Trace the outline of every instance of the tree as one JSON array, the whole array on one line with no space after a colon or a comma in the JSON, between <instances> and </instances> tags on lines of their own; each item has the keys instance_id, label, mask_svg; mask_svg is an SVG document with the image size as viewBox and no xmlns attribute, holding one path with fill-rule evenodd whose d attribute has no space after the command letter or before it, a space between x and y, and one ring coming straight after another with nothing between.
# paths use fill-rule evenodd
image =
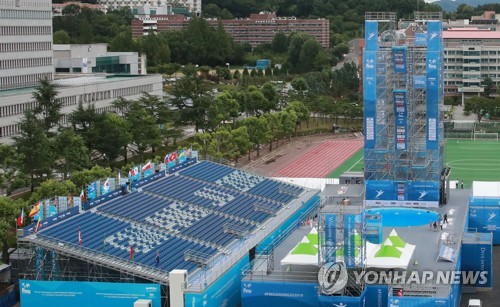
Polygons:
<instances>
[{"instance_id":1,"label":"tree","mask_svg":"<svg viewBox=\"0 0 500 307\"><path fill-rule=\"evenodd\" d=\"M296 92L297 90L298 95L301 97L303 97L305 93L308 89L308 86L306 80L302 77L297 77L292 80L291 85Z\"/></svg>"},{"instance_id":2,"label":"tree","mask_svg":"<svg viewBox=\"0 0 500 307\"><path fill-rule=\"evenodd\" d=\"M70 128L62 130L55 140L55 152L59 156L55 163L55 167L62 175L65 180L70 173L76 170L81 170L87 168L90 164L89 151L85 144L84 139L79 135L75 133L73 129Z\"/></svg>"},{"instance_id":3,"label":"tree","mask_svg":"<svg viewBox=\"0 0 500 307\"><path fill-rule=\"evenodd\" d=\"M469 112L470 112L476 115L478 121L481 122L482 118L488 113L491 113L494 107L493 102L493 101L487 98L478 96L475 96L465 101L464 111Z\"/></svg>"},{"instance_id":4,"label":"tree","mask_svg":"<svg viewBox=\"0 0 500 307\"><path fill-rule=\"evenodd\" d=\"M217 96L214 102L209 106L207 116L208 120L207 127L208 130L214 131L222 126L226 122L230 120L234 122L239 115L239 111L240 107L236 99L233 98L229 92L223 92Z\"/></svg>"},{"instance_id":5,"label":"tree","mask_svg":"<svg viewBox=\"0 0 500 307\"><path fill-rule=\"evenodd\" d=\"M9 251L10 246L9 243L15 240L16 235L15 230L15 221L17 217L20 213L23 207L25 214L29 210L24 201L19 199L15 200L9 197L5 197L1 196L0 199L0 240L2 247L2 263L10 263L10 254L14 251Z\"/></svg>"},{"instance_id":6,"label":"tree","mask_svg":"<svg viewBox=\"0 0 500 307\"><path fill-rule=\"evenodd\" d=\"M271 153L273 146L273 141L278 139L279 135L280 128L281 122L280 123L279 113L266 113L268 114L264 114L264 116L268 122L270 135L269 146L269 150Z\"/></svg>"},{"instance_id":7,"label":"tree","mask_svg":"<svg viewBox=\"0 0 500 307\"><path fill-rule=\"evenodd\" d=\"M70 44L70 38L67 32L63 30L59 30L53 33L53 43L56 44Z\"/></svg>"},{"instance_id":8,"label":"tree","mask_svg":"<svg viewBox=\"0 0 500 307\"><path fill-rule=\"evenodd\" d=\"M199 132L195 134L195 140L198 147L199 145L200 150L206 160L208 153L209 147L212 139L212 135L210 133L206 132L200 133Z\"/></svg>"},{"instance_id":9,"label":"tree","mask_svg":"<svg viewBox=\"0 0 500 307\"><path fill-rule=\"evenodd\" d=\"M234 154L233 158L237 164L238 158L242 156L248 152L252 149L254 145L251 140L248 130L248 126L239 126L241 127L231 130L231 141L235 145Z\"/></svg>"},{"instance_id":10,"label":"tree","mask_svg":"<svg viewBox=\"0 0 500 307\"><path fill-rule=\"evenodd\" d=\"M287 110L279 112L280 126L280 134L284 137L288 137L289 141L291 138L291 136L296 126L297 118L295 111L291 110Z\"/></svg>"},{"instance_id":11,"label":"tree","mask_svg":"<svg viewBox=\"0 0 500 307\"><path fill-rule=\"evenodd\" d=\"M4 144L0 144L0 168L2 171L0 174L0 187L7 190L6 194L9 195L11 194L12 190L16 188L16 182L19 182L21 178L20 174L17 174L18 170L17 154L12 146ZM23 181L20 186L25 186L22 185Z\"/></svg>"},{"instance_id":12,"label":"tree","mask_svg":"<svg viewBox=\"0 0 500 307\"><path fill-rule=\"evenodd\" d=\"M254 86L251 86L247 95L246 104L247 112L253 115L259 115L263 113L269 112L273 106L269 102L264 95L261 90L260 90Z\"/></svg>"},{"instance_id":13,"label":"tree","mask_svg":"<svg viewBox=\"0 0 500 307\"><path fill-rule=\"evenodd\" d=\"M33 93L33 97L36 103L36 107L34 109L34 115L41 118L44 128L47 133L54 127L58 125L62 115L60 111L62 107L62 102L57 97L58 92L56 91L55 86L49 82L47 78L40 80L40 85L35 89L37 90Z\"/></svg>"},{"instance_id":14,"label":"tree","mask_svg":"<svg viewBox=\"0 0 500 307\"><path fill-rule=\"evenodd\" d=\"M58 181L60 180L49 179L40 184L40 185L36 190L30 197L30 203L35 203L39 201L57 196L65 196L71 194L76 194L79 192L77 187L72 181L68 180Z\"/></svg>"},{"instance_id":15,"label":"tree","mask_svg":"<svg viewBox=\"0 0 500 307\"><path fill-rule=\"evenodd\" d=\"M139 102L133 102L130 107L125 116L126 121L127 120L130 133L131 134L132 150L138 153L142 159L144 159L143 155L146 150L161 145L161 135L159 127L154 117L150 114L147 111Z\"/></svg>"},{"instance_id":16,"label":"tree","mask_svg":"<svg viewBox=\"0 0 500 307\"><path fill-rule=\"evenodd\" d=\"M241 75L240 71L237 69L234 71L233 78L233 79L237 79L236 80L240 79Z\"/></svg>"},{"instance_id":17,"label":"tree","mask_svg":"<svg viewBox=\"0 0 500 307\"><path fill-rule=\"evenodd\" d=\"M279 100L279 95L275 88L271 83L267 82L263 85L262 89L262 93L267 100L269 105L268 109L270 109L266 111L269 111L273 109L276 109L277 104Z\"/></svg>"},{"instance_id":18,"label":"tree","mask_svg":"<svg viewBox=\"0 0 500 307\"><path fill-rule=\"evenodd\" d=\"M89 154L94 148L95 141L91 132L92 132L93 127L98 119L101 118L97 113L93 104L88 104L87 108L84 108L83 103L80 101L76 110L75 110L70 114L69 119L70 122L74 131L83 138L85 144L89 150Z\"/></svg>"},{"instance_id":19,"label":"tree","mask_svg":"<svg viewBox=\"0 0 500 307\"><path fill-rule=\"evenodd\" d=\"M281 31L278 31L280 32L276 33L271 43L272 51L276 53L285 53L287 50L287 38L286 34Z\"/></svg>"},{"instance_id":20,"label":"tree","mask_svg":"<svg viewBox=\"0 0 500 307\"><path fill-rule=\"evenodd\" d=\"M248 117L243 121L243 125L247 126L248 131L251 131L250 136L250 141L256 146L257 152L257 156L260 157L260 145L270 140L270 132L269 125L265 117Z\"/></svg>"},{"instance_id":21,"label":"tree","mask_svg":"<svg viewBox=\"0 0 500 307\"><path fill-rule=\"evenodd\" d=\"M71 180L78 189L79 189L94 181L105 178L114 176L112 169L108 167L107 168L95 165L90 169L80 171L76 171L71 174Z\"/></svg>"},{"instance_id":22,"label":"tree","mask_svg":"<svg viewBox=\"0 0 500 307\"><path fill-rule=\"evenodd\" d=\"M128 122L123 118L113 113L104 113L97 116L97 120L93 125L89 134L93 142L93 148L100 153L99 158L103 158L108 161L112 161L121 155L126 157L127 153L127 147L130 143L132 138Z\"/></svg>"},{"instance_id":23,"label":"tree","mask_svg":"<svg viewBox=\"0 0 500 307\"><path fill-rule=\"evenodd\" d=\"M249 72L247 68L245 67L242 74L244 78L245 77L248 77L249 76Z\"/></svg>"},{"instance_id":24,"label":"tree","mask_svg":"<svg viewBox=\"0 0 500 307\"><path fill-rule=\"evenodd\" d=\"M31 190L33 193L36 183L51 175L51 168L55 156L52 150L51 143L46 134L45 125L39 120L38 120L33 112L29 109L25 114L19 125L21 132L19 136L14 137L15 146L18 156L19 170L23 173L29 176Z\"/></svg>"},{"instance_id":25,"label":"tree","mask_svg":"<svg viewBox=\"0 0 500 307\"><path fill-rule=\"evenodd\" d=\"M491 94L495 91L495 86L493 81L490 77L486 76L483 81L484 91L484 96L488 98L489 98Z\"/></svg>"},{"instance_id":26,"label":"tree","mask_svg":"<svg viewBox=\"0 0 500 307\"><path fill-rule=\"evenodd\" d=\"M310 115L309 109L307 108L303 102L297 101L291 101L293 102L289 103L285 110L289 112L293 111L296 115L297 118L295 128L295 134L297 134L297 129L300 125L303 122L308 120Z\"/></svg>"}]
</instances>

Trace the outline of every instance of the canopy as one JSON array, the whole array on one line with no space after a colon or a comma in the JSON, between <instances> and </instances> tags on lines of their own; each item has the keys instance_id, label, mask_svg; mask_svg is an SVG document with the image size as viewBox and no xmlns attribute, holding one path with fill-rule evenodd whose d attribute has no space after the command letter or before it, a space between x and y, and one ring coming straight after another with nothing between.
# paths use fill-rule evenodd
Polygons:
<instances>
[{"instance_id":1,"label":"canopy","mask_svg":"<svg viewBox=\"0 0 500 307\"><path fill-rule=\"evenodd\" d=\"M367 243L367 255L366 266L370 268L384 268L388 269L395 268L407 269L411 261L416 246L406 242L398 235L394 229L393 229L382 245Z\"/></svg>"},{"instance_id":2,"label":"canopy","mask_svg":"<svg viewBox=\"0 0 500 307\"><path fill-rule=\"evenodd\" d=\"M310 232L306 235L304 237L281 261L281 266L288 265L311 265L318 266L318 233L316 228L312 228Z\"/></svg>"}]
</instances>

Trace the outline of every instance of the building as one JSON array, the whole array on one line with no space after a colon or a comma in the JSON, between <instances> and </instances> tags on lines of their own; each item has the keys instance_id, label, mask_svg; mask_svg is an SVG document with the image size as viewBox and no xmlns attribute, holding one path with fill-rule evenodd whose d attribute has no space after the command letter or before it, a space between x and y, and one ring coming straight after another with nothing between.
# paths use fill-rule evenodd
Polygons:
<instances>
[{"instance_id":1,"label":"building","mask_svg":"<svg viewBox=\"0 0 500 307\"><path fill-rule=\"evenodd\" d=\"M100 3L104 5L107 10L119 9L120 8L127 7L133 10L135 15L140 14L139 8L145 6L149 7L150 12L148 12L152 15L156 15L163 14L163 7L171 7L179 8L183 7L187 9L190 13L196 16L201 16L202 8L202 4L201 0L188 0L178 1L158 0L154 1L146 0L100 0Z\"/></svg>"},{"instance_id":2,"label":"building","mask_svg":"<svg viewBox=\"0 0 500 307\"><path fill-rule=\"evenodd\" d=\"M375 14L368 16L365 24L366 34L366 48L363 56L364 116L365 123L364 168L366 187L366 205L373 206L436 207L441 203L446 203L445 185L443 181L443 149L444 143L443 120L443 71L444 67L442 59L443 47L441 14L417 16L415 22L420 23L413 36L406 39L394 27L396 17L389 13L380 15ZM425 28L426 32L419 32L419 28Z\"/></svg>"},{"instance_id":3,"label":"building","mask_svg":"<svg viewBox=\"0 0 500 307\"><path fill-rule=\"evenodd\" d=\"M145 61L146 61L145 55L140 56L135 52L107 52L107 44L92 44L84 45L72 44L70 45L54 45L54 65L56 73L101 73L124 74L131 74L135 75L147 73Z\"/></svg>"},{"instance_id":4,"label":"building","mask_svg":"<svg viewBox=\"0 0 500 307\"><path fill-rule=\"evenodd\" d=\"M477 95L485 91L483 82L486 77L490 77L495 86L492 92L496 91L496 86L500 83L500 32L496 31L484 30L476 28L455 28L443 32L445 65L444 69L445 77L445 94L449 96L460 96L463 100L472 95Z\"/></svg>"},{"instance_id":5,"label":"building","mask_svg":"<svg viewBox=\"0 0 500 307\"><path fill-rule=\"evenodd\" d=\"M51 0L30 1L26 0L6 0L0 2L0 91L36 85L41 78L53 79L52 51L52 23Z\"/></svg>"},{"instance_id":6,"label":"building","mask_svg":"<svg viewBox=\"0 0 500 307\"><path fill-rule=\"evenodd\" d=\"M85 3L74 1L70 1L72 2L54 3L52 5L53 16L62 16L63 9L70 5L76 5L80 7L81 8L88 8L94 10L98 10L103 12L106 13L106 8L105 6L101 4L97 4Z\"/></svg>"},{"instance_id":7,"label":"building","mask_svg":"<svg viewBox=\"0 0 500 307\"><path fill-rule=\"evenodd\" d=\"M311 35L320 43L323 48L330 48L329 19L298 19L294 17L277 17L275 13L262 12L258 14L251 14L249 18L242 18L227 20L207 19L207 22L213 26L217 26L222 24L226 32L234 38L235 42L242 43L250 43L253 47L265 43L271 43L276 33L281 32L288 34L295 31L307 33ZM143 35L147 35L151 30L155 32L160 31L182 29L186 28L190 19L180 15L173 15L161 16L157 15L133 20L132 25L132 34L134 38Z\"/></svg>"}]
</instances>

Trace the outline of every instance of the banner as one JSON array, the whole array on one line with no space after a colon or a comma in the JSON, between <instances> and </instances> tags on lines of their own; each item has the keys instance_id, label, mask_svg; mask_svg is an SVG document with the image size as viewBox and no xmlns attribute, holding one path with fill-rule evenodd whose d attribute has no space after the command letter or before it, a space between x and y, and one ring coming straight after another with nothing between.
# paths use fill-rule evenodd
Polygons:
<instances>
[{"instance_id":1,"label":"banner","mask_svg":"<svg viewBox=\"0 0 500 307\"><path fill-rule=\"evenodd\" d=\"M352 268L356 267L356 260L355 231L355 215L351 214L345 214L344 217L344 260L347 268Z\"/></svg>"},{"instance_id":2,"label":"banner","mask_svg":"<svg viewBox=\"0 0 500 307\"><path fill-rule=\"evenodd\" d=\"M394 90L393 94L395 113L395 123L396 147L397 150L405 150L407 146L407 102L406 98L407 90Z\"/></svg>"},{"instance_id":3,"label":"banner","mask_svg":"<svg viewBox=\"0 0 500 307\"><path fill-rule=\"evenodd\" d=\"M406 46L396 46L392 48L392 55L393 59L394 71L396 73L406 73L407 71L406 50L407 52Z\"/></svg>"},{"instance_id":4,"label":"banner","mask_svg":"<svg viewBox=\"0 0 500 307\"><path fill-rule=\"evenodd\" d=\"M416 75L413 78L413 87L416 89L425 89L426 87L426 76L422 76Z\"/></svg>"},{"instance_id":5,"label":"banner","mask_svg":"<svg viewBox=\"0 0 500 307\"><path fill-rule=\"evenodd\" d=\"M427 23L427 50L432 52L433 51L441 51L442 47L442 23L441 21L433 20L429 20Z\"/></svg>"},{"instance_id":6,"label":"banner","mask_svg":"<svg viewBox=\"0 0 500 307\"><path fill-rule=\"evenodd\" d=\"M316 282L309 283L299 282L277 282L242 280L241 285L241 293L242 307L253 307L257 306L262 307L274 307L278 306L297 307L318 307L318 283ZM187 300L186 305L191 306ZM237 306L235 305L223 305L226 306Z\"/></svg>"},{"instance_id":7,"label":"banner","mask_svg":"<svg viewBox=\"0 0 500 307\"><path fill-rule=\"evenodd\" d=\"M469 228L476 229L478 232L491 233L493 234L493 244L500 244L500 208L497 206L477 206L471 204L469 210Z\"/></svg>"},{"instance_id":8,"label":"banner","mask_svg":"<svg viewBox=\"0 0 500 307\"><path fill-rule=\"evenodd\" d=\"M376 60L376 52L365 52L364 61L364 78L363 82L364 100L364 117L365 121L364 126L364 135L365 139L364 148L375 148L375 144L376 140L375 136L376 134L376 99L377 95L376 72L377 61Z\"/></svg>"},{"instance_id":9,"label":"banner","mask_svg":"<svg viewBox=\"0 0 500 307\"><path fill-rule=\"evenodd\" d=\"M68 207L69 199L70 198L63 196L59 196L58 199L58 212L62 212L67 210L69 206Z\"/></svg>"},{"instance_id":10,"label":"banner","mask_svg":"<svg viewBox=\"0 0 500 307\"><path fill-rule=\"evenodd\" d=\"M19 280L21 300L23 306L36 306L40 307L47 306L71 306L88 307L101 306L126 307L133 306L136 301L140 299L150 300L153 306L161 306L161 296L160 285L148 283L117 283L95 282L55 281Z\"/></svg>"},{"instance_id":11,"label":"banner","mask_svg":"<svg viewBox=\"0 0 500 307\"><path fill-rule=\"evenodd\" d=\"M366 47L365 47L367 51L376 51L378 48L378 21L368 20L366 21L365 22L365 41Z\"/></svg>"},{"instance_id":12,"label":"banner","mask_svg":"<svg viewBox=\"0 0 500 307\"><path fill-rule=\"evenodd\" d=\"M409 181L407 184L407 198L409 201L428 202L439 202L439 183L430 181L426 182Z\"/></svg>"},{"instance_id":13,"label":"banner","mask_svg":"<svg viewBox=\"0 0 500 307\"><path fill-rule=\"evenodd\" d=\"M415 33L414 41L414 45L423 47L427 46L427 33Z\"/></svg>"},{"instance_id":14,"label":"banner","mask_svg":"<svg viewBox=\"0 0 500 307\"><path fill-rule=\"evenodd\" d=\"M427 51L427 68L426 75L427 79L426 92L426 113L427 129L426 133L427 137L427 149L438 149L438 128L439 100L439 84L441 81L439 76L440 54L439 52Z\"/></svg>"},{"instance_id":15,"label":"banner","mask_svg":"<svg viewBox=\"0 0 500 307\"><path fill-rule=\"evenodd\" d=\"M332 263L336 261L336 253L335 255L336 249L336 214L325 214L325 234L324 263Z\"/></svg>"},{"instance_id":16,"label":"banner","mask_svg":"<svg viewBox=\"0 0 500 307\"><path fill-rule=\"evenodd\" d=\"M395 200L394 193L394 185L393 181L379 180L366 180L366 200Z\"/></svg>"},{"instance_id":17,"label":"banner","mask_svg":"<svg viewBox=\"0 0 500 307\"><path fill-rule=\"evenodd\" d=\"M115 190L115 178L107 178L101 187L101 195L107 194L108 193L114 190Z\"/></svg>"},{"instance_id":18,"label":"banner","mask_svg":"<svg viewBox=\"0 0 500 307\"><path fill-rule=\"evenodd\" d=\"M87 190L87 200L91 200L97 197L97 191L98 187L97 185L97 181L94 182L88 185Z\"/></svg>"},{"instance_id":19,"label":"banner","mask_svg":"<svg viewBox=\"0 0 500 307\"><path fill-rule=\"evenodd\" d=\"M183 149L178 152L178 163L182 163L186 161L187 157L186 151Z\"/></svg>"},{"instance_id":20,"label":"banner","mask_svg":"<svg viewBox=\"0 0 500 307\"><path fill-rule=\"evenodd\" d=\"M483 279L477 279L475 284L473 286L481 288L491 288L492 286L493 273L492 268L492 245L481 242L474 243L464 242L462 245L462 251L461 253L462 257L461 270L482 273L485 278Z\"/></svg>"}]
</instances>

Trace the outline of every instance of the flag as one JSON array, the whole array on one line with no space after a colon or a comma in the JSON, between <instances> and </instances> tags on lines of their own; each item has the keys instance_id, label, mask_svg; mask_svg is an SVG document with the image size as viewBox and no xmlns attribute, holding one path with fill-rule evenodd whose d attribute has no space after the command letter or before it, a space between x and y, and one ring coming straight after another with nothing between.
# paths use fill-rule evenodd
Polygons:
<instances>
[{"instance_id":1,"label":"flag","mask_svg":"<svg viewBox=\"0 0 500 307\"><path fill-rule=\"evenodd\" d=\"M78 240L80 245L84 244L83 243L81 232L80 227L78 229Z\"/></svg>"},{"instance_id":2,"label":"flag","mask_svg":"<svg viewBox=\"0 0 500 307\"><path fill-rule=\"evenodd\" d=\"M71 193L70 194L68 198L68 205L69 207L73 207L73 197Z\"/></svg>"},{"instance_id":3,"label":"flag","mask_svg":"<svg viewBox=\"0 0 500 307\"><path fill-rule=\"evenodd\" d=\"M22 208L20 215L17 219L17 225L18 227L22 227L24 222L24 208Z\"/></svg>"},{"instance_id":4,"label":"flag","mask_svg":"<svg viewBox=\"0 0 500 307\"><path fill-rule=\"evenodd\" d=\"M160 255L159 251L157 251L156 256L156 266L158 266L160 262Z\"/></svg>"},{"instance_id":5,"label":"flag","mask_svg":"<svg viewBox=\"0 0 500 307\"><path fill-rule=\"evenodd\" d=\"M32 218L37 214L40 212L40 204L39 202L35 204L32 208L29 214L29 217Z\"/></svg>"},{"instance_id":6,"label":"flag","mask_svg":"<svg viewBox=\"0 0 500 307\"><path fill-rule=\"evenodd\" d=\"M119 171L118 174L118 185L121 185L121 171Z\"/></svg>"},{"instance_id":7,"label":"flag","mask_svg":"<svg viewBox=\"0 0 500 307\"><path fill-rule=\"evenodd\" d=\"M130 245L130 260L134 260L134 249L133 245Z\"/></svg>"},{"instance_id":8,"label":"flag","mask_svg":"<svg viewBox=\"0 0 500 307\"><path fill-rule=\"evenodd\" d=\"M148 162L148 163L143 166L142 167L142 171L143 173L146 172L146 171L151 169L152 167L151 161Z\"/></svg>"},{"instance_id":9,"label":"flag","mask_svg":"<svg viewBox=\"0 0 500 307\"><path fill-rule=\"evenodd\" d=\"M138 180L139 178L139 168L137 167L133 167L135 168L130 169L129 174L129 178L130 176L131 181Z\"/></svg>"},{"instance_id":10,"label":"flag","mask_svg":"<svg viewBox=\"0 0 500 307\"><path fill-rule=\"evenodd\" d=\"M189 159L192 158L192 144L189 149L187 151L187 156Z\"/></svg>"},{"instance_id":11,"label":"flag","mask_svg":"<svg viewBox=\"0 0 500 307\"><path fill-rule=\"evenodd\" d=\"M179 151L178 158L179 163L182 163L186 161L186 153L184 149L183 149Z\"/></svg>"},{"instance_id":12,"label":"flag","mask_svg":"<svg viewBox=\"0 0 500 307\"><path fill-rule=\"evenodd\" d=\"M178 153L174 152L169 155L168 166L170 168L175 166L175 163L177 158L177 154Z\"/></svg>"},{"instance_id":13,"label":"flag","mask_svg":"<svg viewBox=\"0 0 500 307\"><path fill-rule=\"evenodd\" d=\"M85 195L83 187L80 194L81 203L84 203L85 201Z\"/></svg>"},{"instance_id":14,"label":"flag","mask_svg":"<svg viewBox=\"0 0 500 307\"><path fill-rule=\"evenodd\" d=\"M109 192L111 183L110 182L109 177L105 182L102 188L103 195L104 194L106 193Z\"/></svg>"},{"instance_id":15,"label":"flag","mask_svg":"<svg viewBox=\"0 0 500 307\"><path fill-rule=\"evenodd\" d=\"M167 164L168 164L169 160L169 156L171 156L167 153L164 159L164 163Z\"/></svg>"},{"instance_id":16,"label":"flag","mask_svg":"<svg viewBox=\"0 0 500 307\"><path fill-rule=\"evenodd\" d=\"M92 182L94 183L89 184L87 188L87 199L93 199L97 197L97 182Z\"/></svg>"},{"instance_id":17,"label":"flag","mask_svg":"<svg viewBox=\"0 0 500 307\"><path fill-rule=\"evenodd\" d=\"M34 233L37 233L39 229L41 226L41 219L38 219L37 224L35 228Z\"/></svg>"}]
</instances>

